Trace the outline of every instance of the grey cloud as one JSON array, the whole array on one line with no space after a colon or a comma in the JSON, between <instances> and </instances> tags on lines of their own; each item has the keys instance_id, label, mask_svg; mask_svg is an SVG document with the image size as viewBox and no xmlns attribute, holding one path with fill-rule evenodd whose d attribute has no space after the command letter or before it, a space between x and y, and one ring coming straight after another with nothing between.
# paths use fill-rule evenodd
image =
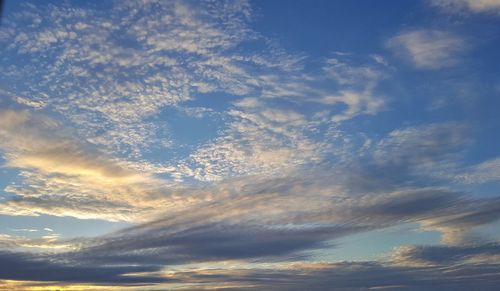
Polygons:
<instances>
[{"instance_id":1,"label":"grey cloud","mask_svg":"<svg viewBox=\"0 0 500 291\"><path fill-rule=\"evenodd\" d=\"M28 253L21 253L0 251L0 277L3 279L18 280L41 281L78 282L107 283L129 284L138 283L148 283L165 282L165 279L154 277L149 277L121 276L124 274L138 272L148 272L156 270L158 268L147 266L111 266L85 265L78 262L74 261L69 264L65 264L60 262L54 262L51 258L46 255L39 255Z\"/></svg>"},{"instance_id":2,"label":"grey cloud","mask_svg":"<svg viewBox=\"0 0 500 291\"><path fill-rule=\"evenodd\" d=\"M456 193L439 189L423 189L421 190L411 190L398 192L387 195L381 195L372 199L367 198L365 203L361 202L359 207L354 206L352 210L352 214L353 219L360 219L365 216L367 221L377 220L385 220L393 224L395 219L397 221L418 220L428 216L432 217L442 215L447 209L458 206L463 207L460 199L461 195Z\"/></svg>"},{"instance_id":3,"label":"grey cloud","mask_svg":"<svg viewBox=\"0 0 500 291\"><path fill-rule=\"evenodd\" d=\"M499 269L499 265L464 265L453 269L441 268L420 268L398 267L371 262L327 264L321 267L302 270L299 266L286 270L234 270L234 273L221 270L208 274L189 272L183 274L198 284L199 289L195 287L191 290L201 290L203 285L213 281L222 290L338 290L344 291L361 290L402 290L406 291L417 290L480 290L491 291L496 290L496 285L500 281L496 275ZM243 284L242 288L224 288L224 283L238 283Z\"/></svg>"},{"instance_id":4,"label":"grey cloud","mask_svg":"<svg viewBox=\"0 0 500 291\"><path fill-rule=\"evenodd\" d=\"M445 162L454 157L457 153L469 140L467 133L467 128L464 124L454 123L444 123L440 124L432 124L423 126L409 127L395 130L389 133L387 137L381 140L375 149L374 156L378 162L395 166L418 166L420 167Z\"/></svg>"},{"instance_id":5,"label":"grey cloud","mask_svg":"<svg viewBox=\"0 0 500 291\"><path fill-rule=\"evenodd\" d=\"M497 196L493 198L473 199L461 202L460 207L455 206L452 210L450 216L446 217L439 222L441 224L450 224L462 227L470 227L489 223L500 219L500 200Z\"/></svg>"},{"instance_id":6,"label":"grey cloud","mask_svg":"<svg viewBox=\"0 0 500 291\"><path fill-rule=\"evenodd\" d=\"M136 263L137 261L170 265L197 262L216 261L230 259L260 259L267 258L267 260L278 259L284 260L292 253L321 247L323 241L331 237L343 235L349 230L331 228L304 230L267 230L260 227L216 225L218 226L204 226L198 229L194 229L172 235L167 235L159 233L135 237L121 237L107 241L103 244L83 250L75 255L80 259L85 261L91 258L97 262ZM128 251L134 255L126 255Z\"/></svg>"},{"instance_id":7,"label":"grey cloud","mask_svg":"<svg viewBox=\"0 0 500 291\"><path fill-rule=\"evenodd\" d=\"M133 284L150 285L161 283L174 283L189 290L202 290L208 287L226 290L375 290L495 290L500 281L497 274L500 270L498 264L460 264L453 267L449 265L434 267L418 267L394 265L389 263L383 264L375 262L313 263L302 262L290 264L286 267L275 268L271 269L261 268L251 269L247 268L182 270L177 270L167 273L158 273L154 276L120 276L120 274L137 271L151 271L155 269L150 267L121 267L117 266L99 267L77 266L71 267L49 262L32 255L27 256L23 254L0 253L2 260L9 263L12 268L0 267L0 274L5 278L31 280L35 279L42 280L50 279L61 282L108 283L116 286Z\"/></svg>"},{"instance_id":8,"label":"grey cloud","mask_svg":"<svg viewBox=\"0 0 500 291\"><path fill-rule=\"evenodd\" d=\"M493 243L456 246L407 246L399 247L393 254L392 260L396 263L410 265L425 265L423 266L436 265L447 266L457 264L464 264L471 260L471 263L485 262L497 262L498 258L500 258L500 244L497 242Z\"/></svg>"}]
</instances>

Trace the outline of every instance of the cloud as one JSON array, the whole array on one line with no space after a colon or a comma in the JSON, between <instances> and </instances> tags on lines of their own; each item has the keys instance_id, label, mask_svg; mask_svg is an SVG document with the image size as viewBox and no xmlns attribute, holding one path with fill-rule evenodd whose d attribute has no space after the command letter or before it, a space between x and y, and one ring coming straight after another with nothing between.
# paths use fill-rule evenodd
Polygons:
<instances>
[{"instance_id":1,"label":"cloud","mask_svg":"<svg viewBox=\"0 0 500 291\"><path fill-rule=\"evenodd\" d=\"M386 107L386 98L375 94L378 83L385 78L385 72L371 60L362 65L357 65L349 60L327 59L319 72L315 72L305 76L296 76L292 74L285 79L266 76L259 85L262 87L261 97L247 97L234 102L232 107L227 111L228 121L227 128L220 133L219 137L200 147L190 155L185 164L189 171L184 175L192 175L199 180L215 181L237 176L250 175L258 173L266 173L270 175L285 174L304 166L319 163L328 155L337 155L338 145L334 146L335 142L342 142L342 138L330 135L321 128L328 127L332 130L341 123L365 115L375 115ZM304 114L300 111L304 106L321 107L315 114ZM315 89L335 82L339 88L329 90ZM282 108L276 110L276 104Z\"/></svg>"},{"instance_id":2,"label":"cloud","mask_svg":"<svg viewBox=\"0 0 500 291\"><path fill-rule=\"evenodd\" d=\"M58 253L32 254L13 252L1 254L21 269L24 264L30 264L32 273L39 266L56 274L67 274L63 277L35 275L23 272L0 271L0 278L14 280L51 280L63 282L130 284L134 283L153 284L163 282L181 284L221 284L234 283L234 276L228 276L234 268L216 271L218 275L207 278L208 270L194 270L187 266L194 263L216 264L227 261L234 261L240 264L255 262L273 262L280 263L309 258L307 251L334 246L335 239L357 233L409 222L421 223L425 228L443 231L456 228L465 231L498 220L498 200L490 198L474 199L467 195L440 188L413 188L401 185L398 180L386 175L365 177L364 171L351 171L348 166L334 171L321 170L305 175L302 170L286 177L264 176L242 177L217 183L210 187L186 189L177 193L185 199L197 198L189 207L172 207L154 220L100 237L59 243L71 243L73 250ZM398 285L420 288L434 284L443 289L453 289L456 277L444 271L452 263L459 262L458 255L436 267L445 269L432 269L409 266L409 261L417 261L416 256L407 249L401 249L395 266L371 262L356 264L318 265L314 272L305 269L300 272L276 269L268 280L263 282L259 269L242 269L237 283L260 289L296 286L300 289L317 288L321 286L338 286L342 288L363 288ZM473 267L478 274L490 274L491 268L477 264L486 262L479 249L461 249L476 261L471 266L468 260L461 270ZM350 187L346 181L362 181L369 178L372 182L395 187ZM491 280L478 281L474 283L490 286ZM78 274L87 270L95 270L85 275ZM369 277L360 281L351 278L364 278L363 273ZM431 269L434 281L428 282ZM374 163L373 168L386 166ZM143 272L142 275L125 275Z\"/></svg>"},{"instance_id":3,"label":"cloud","mask_svg":"<svg viewBox=\"0 0 500 291\"><path fill-rule=\"evenodd\" d=\"M168 131L168 126L151 118L167 107L184 107L183 103L203 96L207 93L224 93L236 96L259 96L263 88L276 86L273 76L284 73L299 74L303 57L287 53L254 31L247 25L253 13L248 1L209 2L171 1L138 3L133 1L121 1L112 3L113 14L88 7L71 7L67 5L38 7L32 4L26 5L24 12L11 16L2 39L6 44L5 52L15 57L21 56L27 60L27 65L14 68L4 64L6 74L14 83L30 72L31 79L29 89L18 102L27 105L40 107L45 106L60 114L73 124L78 133L92 143L104 146L110 150L140 158L144 149L157 148L164 144L172 144L168 136L161 136ZM249 43L263 44L267 49L251 51L244 47ZM22 28L15 25L19 20L34 24ZM19 88L8 88L15 93Z\"/></svg>"},{"instance_id":4,"label":"cloud","mask_svg":"<svg viewBox=\"0 0 500 291\"><path fill-rule=\"evenodd\" d=\"M14 58L23 57L28 63L14 68L4 65L7 77L15 84L31 75L29 89L7 88L13 92L23 92L19 103L35 105L60 114L79 137L96 146L137 163L144 161L147 152L179 146L169 133L170 125L155 118L169 107L188 113L187 117L196 118L203 112L215 111L209 108L191 108L186 102L210 97L208 93L230 94L235 97L234 106L211 115L229 122L207 143L198 145L187 157L153 161L157 168L163 166L175 181L194 178L203 181L216 181L242 175L261 173L273 174L290 172L307 163L316 163L335 150L333 144L343 142L321 132L326 126L330 132L341 123L363 115L374 115L386 108L385 98L376 93L378 83L386 77L386 68L371 58L355 63L348 54L337 54L312 70L304 70L306 56L288 53L270 40L251 29L252 9L247 1L212 2L166 1L159 3L147 2L140 5L130 0L112 3L113 13L94 9L90 6L74 8L67 5L39 7L27 4L22 13L11 16L1 41L6 43L5 52ZM241 106L239 102L252 99L259 100L260 108ZM321 108L306 114L301 112L304 107ZM15 26L20 21L33 24L26 27ZM248 50L248 45L264 48ZM277 104L282 104L284 109L275 109Z\"/></svg>"},{"instance_id":5,"label":"cloud","mask_svg":"<svg viewBox=\"0 0 500 291\"><path fill-rule=\"evenodd\" d=\"M373 66L366 65L356 66L343 62L336 58L331 58L326 60L326 64L323 69L330 77L342 85L358 85L365 83L372 83L376 82L385 77L385 74L380 71ZM374 58L375 63L376 62L380 64L381 60L379 55L378 58Z\"/></svg>"},{"instance_id":6,"label":"cloud","mask_svg":"<svg viewBox=\"0 0 500 291\"><path fill-rule=\"evenodd\" d=\"M487 13L500 12L500 1L496 0L432 0L431 3L436 6L449 11L454 11L466 9L472 12L479 13Z\"/></svg>"},{"instance_id":7,"label":"cloud","mask_svg":"<svg viewBox=\"0 0 500 291\"><path fill-rule=\"evenodd\" d=\"M18 103L21 104L38 109L45 107L47 105L46 103L42 101L38 101L32 100L25 98L22 97L18 97L14 100Z\"/></svg>"},{"instance_id":8,"label":"cloud","mask_svg":"<svg viewBox=\"0 0 500 291\"><path fill-rule=\"evenodd\" d=\"M151 271L155 269L147 266L137 266L133 267L127 266L122 267L116 266L110 267L86 266L75 263L71 265L54 262L43 256L34 255L29 253L17 253L1 251L0 256L1 261L5 263L0 268L0 276L4 279L39 281L87 282L100 283L138 283L145 282L152 283L166 281L156 277L146 277L140 278L133 276L122 276L123 274L130 273Z\"/></svg>"},{"instance_id":9,"label":"cloud","mask_svg":"<svg viewBox=\"0 0 500 291\"><path fill-rule=\"evenodd\" d=\"M313 263L300 261L248 268L234 266L228 269L219 267L175 269L171 270L157 270L153 267L144 267L102 266L92 268L84 263L73 266L48 261L41 256L18 253L0 253L2 261L8 261L12 267L0 269L0 274L12 280L32 280L47 281L48 278L61 284L70 282L102 284L112 284L116 286L134 286L134 284L142 284L137 288L158 287L170 287L172 283L181 288L196 289L215 288L225 290L302 290L306 289L337 290L371 290L375 289L418 290L468 290L473 289L494 290L497 283L498 264L479 263L475 264L467 263L454 266L444 265L423 268L414 266L403 266L399 264L370 262ZM470 251L476 254L489 254L493 250L496 254L495 246L480 246L467 249L442 249L448 253L452 253L459 257L459 253ZM439 248L434 250L425 250L427 256L432 252L437 252ZM133 272L137 275L124 275ZM59 278L58 274L65 275Z\"/></svg>"},{"instance_id":10,"label":"cloud","mask_svg":"<svg viewBox=\"0 0 500 291\"><path fill-rule=\"evenodd\" d=\"M73 243L66 241L61 241L59 235L53 233L49 235L45 235L37 238L29 238L22 236L13 236L5 234L0 234L0 249L20 250L29 251L35 250L42 251L66 251L77 248Z\"/></svg>"},{"instance_id":11,"label":"cloud","mask_svg":"<svg viewBox=\"0 0 500 291\"><path fill-rule=\"evenodd\" d=\"M226 131L211 143L203 146L190 155L193 165L194 176L201 180L219 180L237 175L244 175L262 173L276 174L292 171L300 165L320 160L322 144L311 140L307 135L310 129L308 127L311 122L306 117L294 110L287 110L270 108L263 101L254 107L248 107L249 98L245 101L228 113L233 118Z\"/></svg>"},{"instance_id":12,"label":"cloud","mask_svg":"<svg viewBox=\"0 0 500 291\"><path fill-rule=\"evenodd\" d=\"M453 66L460 62L460 55L466 48L466 42L461 38L445 31L435 30L418 29L412 30L404 31L390 39L386 45L399 57L406 60L412 64L417 68L422 69L434 70Z\"/></svg>"},{"instance_id":13,"label":"cloud","mask_svg":"<svg viewBox=\"0 0 500 291\"><path fill-rule=\"evenodd\" d=\"M77 140L55 121L42 115L34 115L24 111L5 111L0 113L0 139L7 165L22 169L23 184L8 186L5 190L17 195L1 204L0 212L10 215L33 215L44 214L136 222L153 221L136 229L140 234L137 239L134 232L116 240L139 241L139 245L130 246L131 250L159 248L153 254L163 253L167 260L183 262L202 258L223 259L256 258L281 254L285 256L310 249L322 247L327 241L350 234L411 222L420 223L424 229L441 231L445 243L459 244L475 228L498 220L498 201L492 198L473 199L464 194L434 185L438 180L429 178L440 164L450 163L467 140L464 125L452 123L403 128L394 131L377 143L361 158L354 157L335 164L317 165L322 168L304 174L303 169L311 169L308 164L283 167L281 173L275 175L259 174L218 181L206 187L180 187L155 177L153 173L141 171ZM307 127L308 121L300 114L261 108L259 103L248 100L238 104L253 113L236 111L242 122L238 126L240 141L246 132L240 129L253 125L247 144L258 148L262 139L275 135L289 139L291 144L300 142L297 128ZM268 163L281 158L267 148L269 156L259 152L260 160ZM222 249L235 251L224 258ZM221 241L227 242L221 250ZM40 242L31 245L49 245ZM145 248L140 244L152 243ZM57 245L69 245L58 241ZM172 249L178 250L172 256Z\"/></svg>"},{"instance_id":14,"label":"cloud","mask_svg":"<svg viewBox=\"0 0 500 291\"><path fill-rule=\"evenodd\" d=\"M379 89L390 75L387 60L376 54L364 59L351 53L336 53L318 63L308 62L307 56L288 53L252 29L253 12L248 1L115 1L101 11L90 5L23 5L23 11L6 20L0 38L6 56L0 63L8 87L1 105L32 110L0 110L0 149L4 166L16 170L19 180L3 189L9 195L0 202L0 213L8 215L55 215L129 222L130 227L98 237L65 239L46 226L39 238L0 234L0 277L9 289L12 284L75 284L148 288L295 290L366 290L381 289L424 290L492 289L498 285L498 243L473 236L475 230L500 220L498 197L476 197L474 193L456 191L464 184L494 182L498 162L494 159L463 168L462 151L469 142L468 127L460 123L428 124L395 128L382 138L342 132L357 119L370 122L372 116L388 108L389 100ZM422 231L439 231L443 246L404 246L393 251L391 260L371 262L318 263L312 252L328 252L340 238L408 223L419 225ZM388 48L420 69L437 69L457 65L466 46L464 38L439 30L407 30L388 41ZM217 116L224 124L207 142L189 146L196 149L181 156L155 151L166 145L176 149L163 118L169 107L195 119ZM214 108L199 106L216 95L231 101L214 101ZM22 59L16 67L4 61Z\"/></svg>"},{"instance_id":15,"label":"cloud","mask_svg":"<svg viewBox=\"0 0 500 291\"><path fill-rule=\"evenodd\" d=\"M461 290L468 290L476 288L483 290L494 290L498 281L495 276L499 266L482 265L478 266L470 265L460 266L452 270L436 268L406 268L380 264L375 262L343 262L345 263L321 264L292 264L288 268L260 269L234 269L230 271L218 269L212 270L190 271L181 273L184 277L192 279L188 282L197 283L195 288L203 289L207 285L225 290L353 290ZM463 276L468 273L474 273L475 277ZM234 284L238 287L231 288ZM224 288L225 284L230 287Z\"/></svg>"},{"instance_id":16,"label":"cloud","mask_svg":"<svg viewBox=\"0 0 500 291\"><path fill-rule=\"evenodd\" d=\"M461 244L470 240L474 241L478 238L469 236L474 228L481 225L485 225L497 221L500 217L499 211L500 205L500 200L497 198L487 198L467 201L467 204L462 204L460 208L456 205L445 211L438 216L421 221L423 228L427 229L440 231L443 235L443 242L450 244Z\"/></svg>"},{"instance_id":17,"label":"cloud","mask_svg":"<svg viewBox=\"0 0 500 291\"><path fill-rule=\"evenodd\" d=\"M192 263L217 262L227 260L266 260L285 261L302 257L307 258L307 250L331 247L331 240L357 233L409 222L419 222L430 228L453 227L468 230L476 226L498 220L498 209L488 206L497 204L495 199L470 200L456 193L435 189L417 190L393 193L362 193L347 196L343 193L332 193L332 187L322 179L312 180L316 183L310 186L311 180L296 177L287 179L253 181L249 183L233 181L212 191L225 196L199 205L197 209L172 210L158 219L101 237L74 242L76 250L58 254L53 259L76 261L86 264L131 266L145 264L161 269L170 265L180 265Z\"/></svg>"},{"instance_id":18,"label":"cloud","mask_svg":"<svg viewBox=\"0 0 500 291\"><path fill-rule=\"evenodd\" d=\"M337 58L330 58L325 61L325 64L322 69L326 75L326 80L333 80L339 85L339 89L336 93L328 92L324 92L319 99L319 103L332 106L343 104L346 108L337 113L332 117L332 121L338 123L351 119L359 115L374 115L385 109L387 100L383 96L379 96L376 92L377 86L381 81L387 78L387 72L376 59L372 59L364 64L349 63L349 60L340 60Z\"/></svg>"},{"instance_id":19,"label":"cloud","mask_svg":"<svg viewBox=\"0 0 500 291\"><path fill-rule=\"evenodd\" d=\"M500 158L495 158L465 168L462 173L457 174L454 178L457 182L461 183L472 184L478 184L498 181L500 176Z\"/></svg>"},{"instance_id":20,"label":"cloud","mask_svg":"<svg viewBox=\"0 0 500 291\"><path fill-rule=\"evenodd\" d=\"M164 207L168 208L170 203L182 202L180 197L172 197L173 192L167 188L168 183L156 178L153 173L130 168L126 163L89 144L79 140L67 129L54 120L43 115L33 114L26 111L16 111L9 110L0 112L0 147L6 161L6 166L21 169L22 183L7 186L5 190L17 195L1 204L0 212L9 215L37 215L42 213L63 216L67 215L83 218L100 218L112 220L128 220L139 219L140 215Z\"/></svg>"},{"instance_id":21,"label":"cloud","mask_svg":"<svg viewBox=\"0 0 500 291\"><path fill-rule=\"evenodd\" d=\"M2 203L1 213L12 215L31 215L44 214L136 222L149 220L168 210L170 222L165 227L184 224L187 229L198 227L197 221L226 224L230 221L242 228L252 221L281 227L289 223L297 224L299 228L309 223L325 223L335 228L345 223L352 223L352 231L367 230L411 221L424 223L427 228L449 233L466 233L470 228L496 220L493 200L465 200L479 207L477 211L466 206L461 194L442 187L422 184L423 179L428 180L428 171L416 171L423 166L431 168L451 158L464 142L463 125L445 124L395 130L375 145L372 158L354 158L335 165L322 165L323 170L311 171L306 175L300 173L310 165L287 166L277 175L260 174L220 181L204 188L198 187L180 187L157 178L150 172L141 172L101 151L88 146L72 137L56 122L42 115L33 115L25 111L3 111L1 115L0 140L8 166L20 168L24 183L9 186L5 190L17 195ZM279 155L268 148L259 148L262 139L273 138L273 134L289 139L292 145L301 143L298 128L307 127L307 122L301 114L260 108L251 114L241 111L241 122L238 126L240 141L245 134L250 134L246 144L262 150L258 153L260 161L283 163ZM313 245L334 237L333 233L310 244ZM248 133L240 129L252 128ZM247 107L253 102L245 102Z\"/></svg>"},{"instance_id":22,"label":"cloud","mask_svg":"<svg viewBox=\"0 0 500 291\"><path fill-rule=\"evenodd\" d=\"M416 126L397 129L391 132L384 138L379 141L374 150L374 157L377 163L393 167L410 167L415 171L433 171L437 172L442 169L446 169L449 164L453 164L459 158L459 154L470 141L467 126L463 124L450 122L450 123L429 124L421 126Z\"/></svg>"},{"instance_id":23,"label":"cloud","mask_svg":"<svg viewBox=\"0 0 500 291\"><path fill-rule=\"evenodd\" d=\"M246 1L232 1L225 3L165 1L161 3L148 2L141 4L131 1L123 1L112 4L114 14L84 7L76 8L66 5L37 7L33 4L25 5L24 12L12 16L16 20L8 19L3 40L7 52L13 56L24 56L28 63L24 66L5 68L7 76L17 80L30 71L31 85L26 93L29 97L17 100L22 104L39 107L46 104L75 124L77 129L95 143L130 152L140 146L152 146L159 125L143 121L162 109L192 99L192 93L222 91L238 95L252 91L250 74L242 68L242 63L253 63L258 60L251 56L236 56L226 53L244 41L255 39L257 35L246 26L252 10ZM281 58L264 59L260 64L279 66ZM21 28L14 24L25 20L33 25ZM190 84L205 84L196 87ZM33 65L38 70L30 70Z\"/></svg>"},{"instance_id":24,"label":"cloud","mask_svg":"<svg viewBox=\"0 0 500 291\"><path fill-rule=\"evenodd\" d=\"M456 246L405 246L396 248L392 255L392 260L397 264L413 266L445 266L462 264L467 263L496 263L496 261L500 256L500 245L497 243L488 243L488 244Z\"/></svg>"}]
</instances>

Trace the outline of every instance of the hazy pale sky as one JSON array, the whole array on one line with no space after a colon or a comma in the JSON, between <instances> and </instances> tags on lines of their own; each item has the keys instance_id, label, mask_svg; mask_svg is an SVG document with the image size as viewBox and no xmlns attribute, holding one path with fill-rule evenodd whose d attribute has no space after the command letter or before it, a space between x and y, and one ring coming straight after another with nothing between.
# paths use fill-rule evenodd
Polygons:
<instances>
[{"instance_id":1,"label":"hazy pale sky","mask_svg":"<svg viewBox=\"0 0 500 291\"><path fill-rule=\"evenodd\" d=\"M369 1L304 0L63 1L11 1L6 1L0 27L0 290L114 290L497 290L500 279L500 0L391 0Z\"/></svg>"}]
</instances>

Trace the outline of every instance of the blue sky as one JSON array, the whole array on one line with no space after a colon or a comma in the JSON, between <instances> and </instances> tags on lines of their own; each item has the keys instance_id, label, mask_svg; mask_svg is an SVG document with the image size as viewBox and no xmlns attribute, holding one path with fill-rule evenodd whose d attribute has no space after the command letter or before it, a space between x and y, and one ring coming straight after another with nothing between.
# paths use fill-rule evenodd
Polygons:
<instances>
[{"instance_id":1,"label":"blue sky","mask_svg":"<svg viewBox=\"0 0 500 291\"><path fill-rule=\"evenodd\" d=\"M217 289L286 290L430 290L493 290L499 283L500 158L499 154L500 104L500 1L494 0L345 1L144 1L5 1L0 36L0 288L21 290L44 289L193 290Z\"/></svg>"}]
</instances>

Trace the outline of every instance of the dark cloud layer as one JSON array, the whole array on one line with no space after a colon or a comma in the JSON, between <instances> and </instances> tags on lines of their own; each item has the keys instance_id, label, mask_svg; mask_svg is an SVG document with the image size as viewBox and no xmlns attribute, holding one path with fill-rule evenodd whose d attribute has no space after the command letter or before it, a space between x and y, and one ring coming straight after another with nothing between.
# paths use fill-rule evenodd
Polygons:
<instances>
[{"instance_id":1,"label":"dark cloud layer","mask_svg":"<svg viewBox=\"0 0 500 291\"><path fill-rule=\"evenodd\" d=\"M286 268L270 269L218 269L181 271L162 276L120 276L124 273L142 271L152 271L156 269L151 267L102 267L81 265L73 266L65 266L38 258L34 255L7 253L0 253L1 260L10 264L10 268L5 265L1 267L3 278L19 280L38 280L45 281L56 280L60 282L87 282L117 285L169 283L181 283L190 284L189 290L201 290L208 286L219 286L221 290L375 290L494 290L500 282L498 275L500 264L463 264L458 258L460 252L467 253L465 249L460 250L438 247L427 251L437 253L441 252L452 253L457 257L457 265L422 267L402 266L372 262L348 262L332 264L293 264ZM498 255L498 246L485 245L474 247L474 254L490 254L493 248L497 248L494 252ZM236 288L224 288L224 286L236 286L240 286Z\"/></svg>"},{"instance_id":2,"label":"dark cloud layer","mask_svg":"<svg viewBox=\"0 0 500 291\"><path fill-rule=\"evenodd\" d=\"M466 245L460 246L413 246L403 247L396 252L394 256L394 260L402 262L426 264L429 265L440 265L444 266L452 264L462 263L469 260L473 262L475 260L484 261L490 260L493 262L500 258L500 243L489 243L487 244Z\"/></svg>"},{"instance_id":3,"label":"dark cloud layer","mask_svg":"<svg viewBox=\"0 0 500 291\"><path fill-rule=\"evenodd\" d=\"M0 254L0 275L2 279L18 280L41 281L83 282L104 283L130 284L137 283L151 283L164 282L167 280L156 277L143 277L139 278L132 276L122 276L123 274L137 272L147 272L156 270L156 268L144 265L140 266L117 266L91 265L83 264L77 261L72 261L65 263L59 262L50 256L27 253L10 252L2 251Z\"/></svg>"},{"instance_id":4,"label":"dark cloud layer","mask_svg":"<svg viewBox=\"0 0 500 291\"><path fill-rule=\"evenodd\" d=\"M254 286L246 288L221 288L221 290L338 290L346 291L351 290L430 290L434 291L469 290L496 290L496 286L500 281L497 274L500 269L498 265L482 265L460 266L452 269L444 268L407 268L382 265L374 262L362 262L358 263L344 263L325 265L318 269L297 269L281 271L273 270L248 270L242 275L235 272L226 274L222 272L217 277L212 274L205 276L197 274L191 275L199 281L211 282L209 281L240 283L246 283Z\"/></svg>"}]
</instances>

